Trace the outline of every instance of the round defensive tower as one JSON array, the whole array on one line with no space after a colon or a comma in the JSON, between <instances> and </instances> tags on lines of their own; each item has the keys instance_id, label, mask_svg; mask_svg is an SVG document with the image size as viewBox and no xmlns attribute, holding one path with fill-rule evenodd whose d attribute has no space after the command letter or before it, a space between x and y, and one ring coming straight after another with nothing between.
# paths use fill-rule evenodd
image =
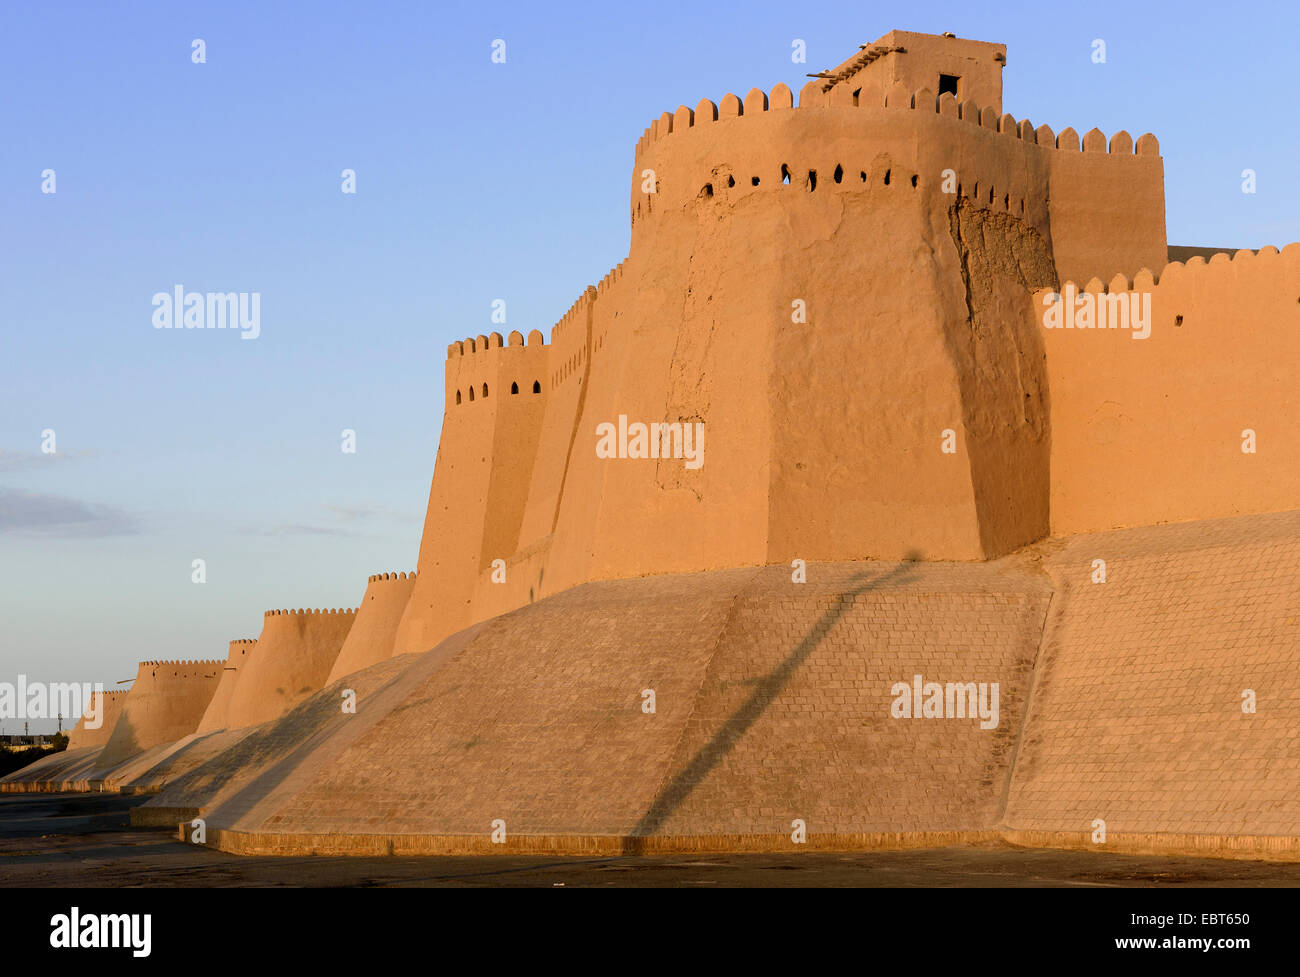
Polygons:
<instances>
[{"instance_id":1,"label":"round defensive tower","mask_svg":"<svg viewBox=\"0 0 1300 977\"><path fill-rule=\"evenodd\" d=\"M228 655L223 667L220 682L206 711L196 730L199 733L209 733L229 727L229 709L241 670L247 663L257 644L257 639L232 639L229 644Z\"/></svg>"},{"instance_id":2,"label":"round defensive tower","mask_svg":"<svg viewBox=\"0 0 1300 977\"><path fill-rule=\"evenodd\" d=\"M195 732L221 680L223 661L202 660L198 661L145 661L139 663L136 677L123 702L120 715L96 763L100 769L106 769L152 747L176 741Z\"/></svg>"},{"instance_id":3,"label":"round defensive tower","mask_svg":"<svg viewBox=\"0 0 1300 977\"><path fill-rule=\"evenodd\" d=\"M397 630L416 581L416 572L392 572L371 575L353 624L324 684L328 686L340 678L392 657Z\"/></svg>"},{"instance_id":4,"label":"round defensive tower","mask_svg":"<svg viewBox=\"0 0 1300 977\"><path fill-rule=\"evenodd\" d=\"M355 610L341 609L299 610L272 610L265 612L263 629L246 665L241 668L227 710L227 727L234 729L259 724L285 714L306 697L322 688L343 645L355 616Z\"/></svg>"}]
</instances>

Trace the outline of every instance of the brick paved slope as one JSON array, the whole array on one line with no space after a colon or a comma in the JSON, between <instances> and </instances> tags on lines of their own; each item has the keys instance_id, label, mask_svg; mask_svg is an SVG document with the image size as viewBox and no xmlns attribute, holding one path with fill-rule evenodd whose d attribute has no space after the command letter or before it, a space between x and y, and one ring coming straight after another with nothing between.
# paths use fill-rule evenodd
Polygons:
<instances>
[{"instance_id":1,"label":"brick paved slope","mask_svg":"<svg viewBox=\"0 0 1300 977\"><path fill-rule=\"evenodd\" d=\"M811 563L805 584L793 584L787 567L658 576L584 585L460 632L427 654L402 656L349 676L164 789L138 816L175 824L177 813L202 810L212 845L240 852L641 851L660 849L790 849L792 821L805 822L810 847L922 846L1004 838L1030 845L1087 847L1096 817L1107 821L1107 848L1300 858L1300 516L1299 512L1110 532L1050 541L993 563ZM919 674L927 681L999 683L999 723L987 731L971 718L893 719L891 686ZM357 715L340 716L337 696L345 684L359 691ZM507 844L491 844L493 821L505 821ZM1095 559L1106 560L1106 583L1091 583ZM1240 710L1245 688L1258 696L1254 715ZM642 711L644 690L654 690L655 713Z\"/></svg>"},{"instance_id":2,"label":"brick paved slope","mask_svg":"<svg viewBox=\"0 0 1300 977\"><path fill-rule=\"evenodd\" d=\"M84 780L95 767L103 746L83 746L53 753L14 771L0 778L0 793L54 792L77 789L73 785Z\"/></svg>"},{"instance_id":3,"label":"brick paved slope","mask_svg":"<svg viewBox=\"0 0 1300 977\"><path fill-rule=\"evenodd\" d=\"M353 736L384 709L384 700L374 703L371 698L388 684L414 671L412 655L383 662L351 675L306 699L281 718L237 732L238 740L226 750L202 764L168 780L159 795L132 812L133 823L144 825L173 824L204 813L213 805L222 804L232 811L292 786L294 769L314 754L319 760L329 754L328 744L332 738ZM354 691L358 705L356 714L343 712L343 690ZM420 658L423 666L433 668L439 655L436 651Z\"/></svg>"},{"instance_id":4,"label":"brick paved slope","mask_svg":"<svg viewBox=\"0 0 1300 977\"><path fill-rule=\"evenodd\" d=\"M1077 536L1066 541L1045 563L1056 589L1006 817L1010 826L1027 831L1090 832L1093 819L1104 819L1108 833L1300 835L1300 511ZM1254 715L1242 712L1243 690L1254 690L1258 703ZM1106 561L1106 583L1091 583L1094 559Z\"/></svg>"},{"instance_id":5,"label":"brick paved slope","mask_svg":"<svg viewBox=\"0 0 1300 977\"><path fill-rule=\"evenodd\" d=\"M494 819L505 819L508 833L559 840L557 847L582 847L592 836L609 839L667 836L684 839L789 834L792 819L804 818L813 834L994 828L1009 772L1009 744L1049 598L1046 577L1010 560L991 564L813 564L806 584L794 584L786 567L668 576L586 585L483 624L452 658L405 691L405 699L338 752L334 743L294 764L292 791L280 784L205 808L210 827L257 836L291 836L317 850L355 850L380 836L417 845L456 835L469 847L486 842ZM1000 727L985 732L975 719L906 720L890 718L891 686L918 674L935 681L999 682ZM641 709L646 689L655 691L655 713Z\"/></svg>"}]
</instances>

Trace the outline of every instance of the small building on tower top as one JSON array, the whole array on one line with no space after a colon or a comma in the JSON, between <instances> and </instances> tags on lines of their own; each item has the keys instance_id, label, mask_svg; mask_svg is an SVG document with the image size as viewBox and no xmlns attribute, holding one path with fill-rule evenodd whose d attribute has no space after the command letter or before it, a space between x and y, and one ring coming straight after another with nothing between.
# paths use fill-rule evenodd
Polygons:
<instances>
[{"instance_id":1,"label":"small building on tower top","mask_svg":"<svg viewBox=\"0 0 1300 977\"><path fill-rule=\"evenodd\" d=\"M983 108L990 107L1000 114L1002 110L1002 71L1006 63L1006 45L958 38L950 34L936 35L894 30L862 47L857 54L822 75L824 93L842 85L852 89L855 105L863 95L880 102L892 86L900 82L905 90L913 92L926 89L938 96L948 91L960 102L970 99Z\"/></svg>"}]
</instances>

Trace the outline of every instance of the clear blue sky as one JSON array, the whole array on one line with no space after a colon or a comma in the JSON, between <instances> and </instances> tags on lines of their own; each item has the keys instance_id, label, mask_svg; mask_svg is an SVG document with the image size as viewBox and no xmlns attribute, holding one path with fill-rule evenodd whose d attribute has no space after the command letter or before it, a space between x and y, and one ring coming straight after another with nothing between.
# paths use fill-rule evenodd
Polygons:
<instances>
[{"instance_id":1,"label":"clear blue sky","mask_svg":"<svg viewBox=\"0 0 1300 977\"><path fill-rule=\"evenodd\" d=\"M356 606L369 572L413 569L440 425L445 344L490 329L491 300L506 299L509 329L546 331L580 293L627 254L627 193L635 141L652 118L681 104L784 82L797 92L806 73L834 65L890 29L945 32L1008 44L1004 109L1041 125L1157 133L1165 159L1170 243L1257 247L1300 239L1294 64L1300 17L1294 6L1090 3L1064 13L1051 4L908 3L893 9L858 3L623 4L148 2L7 3L0 14L0 677L113 682L133 676L137 659L223 657L229 637L257 636L266 607ZM179 283L193 290L261 292L261 337L152 329L152 295ZM1242 195L1240 172L1257 170L1258 194ZM357 194L339 192L343 168L357 171ZM40 454L42 430L56 431L57 455ZM207 560L207 584L190 583L194 558ZM790 62L793 39L806 40L808 64ZM1107 64L1091 63L1092 39L1107 41ZM357 431L357 453L340 452L342 429ZM41 194L41 172L55 169L57 193ZM506 64L490 62L493 39L506 40ZM206 64L191 63L192 39L206 41Z\"/></svg>"}]
</instances>

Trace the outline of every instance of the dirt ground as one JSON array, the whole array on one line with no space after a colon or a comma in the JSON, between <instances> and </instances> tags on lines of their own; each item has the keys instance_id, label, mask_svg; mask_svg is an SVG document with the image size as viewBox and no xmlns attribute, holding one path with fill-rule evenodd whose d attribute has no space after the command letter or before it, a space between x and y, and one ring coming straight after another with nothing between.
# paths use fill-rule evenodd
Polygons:
<instances>
[{"instance_id":1,"label":"dirt ground","mask_svg":"<svg viewBox=\"0 0 1300 977\"><path fill-rule=\"evenodd\" d=\"M169 831L130 828L128 810L148 798L108 794L0 795L0 887L698 887L1155 887L1174 889L1205 887L1290 887L1300 885L1300 864L1022 849L1004 845L891 852L641 856L588 858L556 856L449 856L354 858L237 856L182 843Z\"/></svg>"}]
</instances>

